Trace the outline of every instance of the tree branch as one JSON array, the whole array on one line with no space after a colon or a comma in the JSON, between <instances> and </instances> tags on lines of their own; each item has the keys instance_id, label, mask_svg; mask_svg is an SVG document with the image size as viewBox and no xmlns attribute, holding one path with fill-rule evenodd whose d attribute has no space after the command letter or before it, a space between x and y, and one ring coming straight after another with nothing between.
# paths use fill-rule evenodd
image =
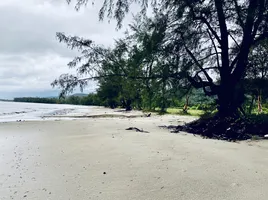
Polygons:
<instances>
[{"instance_id":1,"label":"tree branch","mask_svg":"<svg viewBox=\"0 0 268 200\"><path fill-rule=\"evenodd\" d=\"M219 44L221 44L221 40L216 31L212 28L210 24L207 20L206 18L201 15L200 16L196 16L193 6L188 2L186 2L188 6L190 9L191 13L193 17L193 20L199 20L203 22L211 32L217 40Z\"/></svg>"},{"instance_id":2,"label":"tree branch","mask_svg":"<svg viewBox=\"0 0 268 200\"><path fill-rule=\"evenodd\" d=\"M221 35L221 42L222 58L222 67L225 68L229 68L229 54L228 33L225 16L224 14L223 7L223 1L221 0L214 0L215 4L215 5L217 12L219 23ZM227 70L226 71L227 73ZM227 77L227 74L226 75Z\"/></svg>"},{"instance_id":3,"label":"tree branch","mask_svg":"<svg viewBox=\"0 0 268 200\"><path fill-rule=\"evenodd\" d=\"M265 10L265 1L263 0L259 0L259 7L258 11L259 11L257 20L256 21L254 24L253 32L252 35L253 39L254 39L259 27L259 26L263 19L263 15Z\"/></svg>"},{"instance_id":4,"label":"tree branch","mask_svg":"<svg viewBox=\"0 0 268 200\"><path fill-rule=\"evenodd\" d=\"M208 70L215 69L219 70L219 68L217 67L207 67L209 68L204 68L204 70ZM204 71L199 70L199 72L198 70L194 76L195 77L200 73Z\"/></svg>"},{"instance_id":5,"label":"tree branch","mask_svg":"<svg viewBox=\"0 0 268 200\"><path fill-rule=\"evenodd\" d=\"M194 62L198 67L204 74L209 82L212 84L213 84L213 80L212 79L204 69L193 54L187 47L184 43L184 46L187 52L190 56Z\"/></svg>"},{"instance_id":6,"label":"tree branch","mask_svg":"<svg viewBox=\"0 0 268 200\"><path fill-rule=\"evenodd\" d=\"M255 15L257 7L257 1L255 0L249 0L249 3L247 15L245 26L243 33L244 33L241 45L240 51L237 57L237 63L235 69L233 70L232 77L231 77L233 81L238 82L242 76L245 70L247 63L246 63L250 49L253 43L252 32L252 31L254 24Z\"/></svg>"},{"instance_id":7,"label":"tree branch","mask_svg":"<svg viewBox=\"0 0 268 200\"><path fill-rule=\"evenodd\" d=\"M237 0L233 0L235 7L235 8L238 18L237 18L240 25L243 30L244 28L244 23L242 19L241 10L238 4L238 1Z\"/></svg>"},{"instance_id":8,"label":"tree branch","mask_svg":"<svg viewBox=\"0 0 268 200\"><path fill-rule=\"evenodd\" d=\"M234 67L238 60L239 56L239 54L237 54L237 55L232 62L230 66L230 70L232 71Z\"/></svg>"},{"instance_id":9,"label":"tree branch","mask_svg":"<svg viewBox=\"0 0 268 200\"><path fill-rule=\"evenodd\" d=\"M232 39L235 43L240 50L240 45L238 43L229 31L229 34Z\"/></svg>"},{"instance_id":10,"label":"tree branch","mask_svg":"<svg viewBox=\"0 0 268 200\"><path fill-rule=\"evenodd\" d=\"M198 81L196 81L193 77L189 76L187 77L189 82L190 82L193 87L198 88L202 88L204 92L207 96L213 96L217 94L216 92L217 92L216 90L217 86L215 85L211 85L211 83L207 81L203 81L201 77L200 76L194 77L198 79ZM206 87L208 87L212 90L211 91L207 91Z\"/></svg>"},{"instance_id":11,"label":"tree branch","mask_svg":"<svg viewBox=\"0 0 268 200\"><path fill-rule=\"evenodd\" d=\"M198 59L198 62L205 60L210 57L215 55L219 56L217 55L221 53L216 52L218 53L212 53L202 58Z\"/></svg>"},{"instance_id":12,"label":"tree branch","mask_svg":"<svg viewBox=\"0 0 268 200\"><path fill-rule=\"evenodd\" d=\"M210 32L209 31L208 29L207 31L208 33L213 45L214 49L216 53L217 61L217 65L219 69L220 67L219 58L217 48L213 39Z\"/></svg>"},{"instance_id":13,"label":"tree branch","mask_svg":"<svg viewBox=\"0 0 268 200\"><path fill-rule=\"evenodd\" d=\"M208 28L217 40L220 45L222 43L222 41L215 30L214 30L206 19L205 17L201 16L200 17L196 17L196 19L200 19L203 23L205 23Z\"/></svg>"}]
</instances>

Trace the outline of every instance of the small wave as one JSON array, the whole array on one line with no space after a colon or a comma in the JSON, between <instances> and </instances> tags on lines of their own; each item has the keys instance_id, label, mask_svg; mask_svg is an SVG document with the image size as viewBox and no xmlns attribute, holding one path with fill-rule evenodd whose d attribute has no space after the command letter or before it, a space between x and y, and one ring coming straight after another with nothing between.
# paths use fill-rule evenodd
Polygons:
<instances>
[{"instance_id":1,"label":"small wave","mask_svg":"<svg viewBox=\"0 0 268 200\"><path fill-rule=\"evenodd\" d=\"M55 111L54 111L47 114L49 116L61 115L65 115L73 111L74 110L76 109L60 109Z\"/></svg>"}]
</instances>

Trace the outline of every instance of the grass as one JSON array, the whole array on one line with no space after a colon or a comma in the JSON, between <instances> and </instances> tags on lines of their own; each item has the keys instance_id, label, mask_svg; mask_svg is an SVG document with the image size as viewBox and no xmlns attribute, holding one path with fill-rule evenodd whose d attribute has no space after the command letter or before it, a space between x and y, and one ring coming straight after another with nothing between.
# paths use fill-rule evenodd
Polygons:
<instances>
[{"instance_id":1,"label":"grass","mask_svg":"<svg viewBox=\"0 0 268 200\"><path fill-rule=\"evenodd\" d=\"M167 108L165 113L160 113L160 108L156 108L155 111L156 112L160 114L167 114L184 115L196 116L200 117L213 116L217 111L216 109L212 111L210 110L205 110L199 109L195 106L191 106L193 107L189 107L189 110L188 108L187 113L183 112L183 109L180 107L175 107ZM256 108L252 110L252 114L250 115L248 114L246 115L255 117L254 116L261 119L262 117L263 119L263 115L268 115L268 106L264 105L266 106L263 106L263 113L259 114Z\"/></svg>"},{"instance_id":2,"label":"grass","mask_svg":"<svg viewBox=\"0 0 268 200\"><path fill-rule=\"evenodd\" d=\"M167 108L167 113L170 114L186 115L197 116L201 116L205 114L205 111L201 110L188 110L187 113L183 112L183 109L181 108Z\"/></svg>"},{"instance_id":3,"label":"grass","mask_svg":"<svg viewBox=\"0 0 268 200\"><path fill-rule=\"evenodd\" d=\"M167 107L166 112L162 113L160 112L160 108L157 108L153 111L158 113L161 114L167 114L182 115L197 116L199 117L204 115L205 114L207 113L203 110L195 109L189 109L186 114L185 112L184 112L182 108L168 108Z\"/></svg>"}]
</instances>

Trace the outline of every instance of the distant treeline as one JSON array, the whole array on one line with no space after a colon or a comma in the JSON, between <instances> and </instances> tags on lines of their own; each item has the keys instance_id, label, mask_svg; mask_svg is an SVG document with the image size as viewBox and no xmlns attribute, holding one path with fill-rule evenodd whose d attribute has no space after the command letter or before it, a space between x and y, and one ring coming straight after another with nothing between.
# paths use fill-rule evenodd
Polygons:
<instances>
[{"instance_id":1,"label":"distant treeline","mask_svg":"<svg viewBox=\"0 0 268 200\"><path fill-rule=\"evenodd\" d=\"M96 94L90 94L86 96L71 96L64 98L49 98L31 97L22 97L14 98L14 102L24 102L37 103L56 104L64 104L83 105L95 105L99 106L103 105L103 104Z\"/></svg>"},{"instance_id":2,"label":"distant treeline","mask_svg":"<svg viewBox=\"0 0 268 200\"><path fill-rule=\"evenodd\" d=\"M41 103L55 104L57 103L57 99L55 98L47 98L31 97L20 97L18 98L14 98L14 102L26 102Z\"/></svg>"}]
</instances>

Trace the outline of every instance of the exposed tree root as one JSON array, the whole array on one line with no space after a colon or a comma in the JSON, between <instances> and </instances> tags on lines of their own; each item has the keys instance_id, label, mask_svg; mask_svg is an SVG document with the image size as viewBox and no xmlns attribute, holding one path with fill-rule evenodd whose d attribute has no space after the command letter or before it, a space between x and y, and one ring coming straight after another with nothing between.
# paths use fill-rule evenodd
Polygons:
<instances>
[{"instance_id":1,"label":"exposed tree root","mask_svg":"<svg viewBox=\"0 0 268 200\"><path fill-rule=\"evenodd\" d=\"M258 120L247 118L235 118L231 117L221 118L215 115L215 117L204 119L202 118L184 125L182 126L169 126L161 127L171 130L171 132L176 133L183 131L194 134L199 135L205 138L209 138L223 140L233 141L242 140L246 140L252 138L253 134L255 136L264 137L268 132L268 123L264 120L258 119Z\"/></svg>"}]
</instances>

